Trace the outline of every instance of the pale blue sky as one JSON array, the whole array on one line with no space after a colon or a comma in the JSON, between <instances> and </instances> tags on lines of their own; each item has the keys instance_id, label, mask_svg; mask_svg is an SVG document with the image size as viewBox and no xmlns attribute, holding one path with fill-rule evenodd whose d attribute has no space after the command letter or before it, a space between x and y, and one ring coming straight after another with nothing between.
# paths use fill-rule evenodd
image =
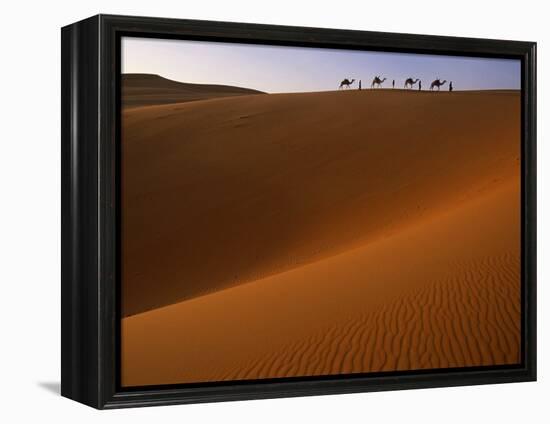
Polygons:
<instances>
[{"instance_id":1,"label":"pale blue sky","mask_svg":"<svg viewBox=\"0 0 550 424\"><path fill-rule=\"evenodd\" d=\"M363 88L369 87L373 77L379 75L387 78L384 87L391 87L391 80L395 79L397 88L402 88L407 77L420 78L424 89L428 89L431 81L438 77L452 82L456 90L487 89L520 89L520 60L376 52L294 47L267 46L261 45L124 37L122 41L122 73L150 73L181 82L231 85L255 89L271 93L288 92L324 91L337 89L340 81L345 78L361 79Z\"/></svg>"}]
</instances>

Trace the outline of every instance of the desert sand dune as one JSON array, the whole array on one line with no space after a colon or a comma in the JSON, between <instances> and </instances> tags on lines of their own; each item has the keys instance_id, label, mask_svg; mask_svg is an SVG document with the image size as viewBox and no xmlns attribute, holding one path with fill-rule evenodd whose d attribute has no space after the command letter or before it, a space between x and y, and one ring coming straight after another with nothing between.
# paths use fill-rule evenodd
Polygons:
<instances>
[{"instance_id":1,"label":"desert sand dune","mask_svg":"<svg viewBox=\"0 0 550 424\"><path fill-rule=\"evenodd\" d=\"M405 228L459 206L499 187L505 180L519 178L520 101L519 92L487 92L423 93L385 90L242 96L129 109L123 112L122 203L123 315L128 316L246 283L251 285L290 270L306 269L307 264L320 264L329 258L401 233ZM316 295L318 280L309 281L314 287L300 307L325 307L327 292ZM358 271L352 268L336 282L343 288ZM388 266L396 272L402 270L401 258ZM392 283L404 289L410 281L399 281L398 274ZM425 276L424 281L440 281L444 276ZM277 295L286 298L296 296L290 289ZM508 206L515 209L520 202L516 197ZM433 254L420 245L413 250ZM479 227L477 237L484 237L485 228ZM442 261L448 261L451 253L444 251ZM412 262L410 272L415 272L418 263ZM493 253L489 250L478 253L483 257ZM359 294L346 290L351 299Z\"/></svg>"},{"instance_id":2,"label":"desert sand dune","mask_svg":"<svg viewBox=\"0 0 550 424\"><path fill-rule=\"evenodd\" d=\"M122 385L138 385L266 378L344 373L509 364L518 363L520 354L520 270L519 179L516 170L510 170L507 176L486 188L483 184L466 198L450 200L446 207L425 215L396 231L352 250L250 283L237 286L123 319L122 328Z\"/></svg>"},{"instance_id":3,"label":"desert sand dune","mask_svg":"<svg viewBox=\"0 0 550 424\"><path fill-rule=\"evenodd\" d=\"M260 91L239 87L209 84L199 84L183 83L171 80L152 74L122 74L122 106L125 108L192 101L220 97L228 97L249 94L257 94L261 93Z\"/></svg>"}]
</instances>

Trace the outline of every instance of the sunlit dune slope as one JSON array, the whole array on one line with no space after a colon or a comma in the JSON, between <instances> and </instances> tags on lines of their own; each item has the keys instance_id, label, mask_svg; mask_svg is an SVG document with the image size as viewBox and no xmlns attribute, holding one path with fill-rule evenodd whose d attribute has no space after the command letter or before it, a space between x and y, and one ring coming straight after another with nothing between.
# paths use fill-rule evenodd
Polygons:
<instances>
[{"instance_id":1,"label":"sunlit dune slope","mask_svg":"<svg viewBox=\"0 0 550 424\"><path fill-rule=\"evenodd\" d=\"M513 364L520 361L520 271L519 180L512 175L487 189L468 195L464 201L449 201L447 210L423 217L400 231L353 250L269 277L126 318L122 322L122 385L138 385L263 378L454 367Z\"/></svg>"}]
</instances>

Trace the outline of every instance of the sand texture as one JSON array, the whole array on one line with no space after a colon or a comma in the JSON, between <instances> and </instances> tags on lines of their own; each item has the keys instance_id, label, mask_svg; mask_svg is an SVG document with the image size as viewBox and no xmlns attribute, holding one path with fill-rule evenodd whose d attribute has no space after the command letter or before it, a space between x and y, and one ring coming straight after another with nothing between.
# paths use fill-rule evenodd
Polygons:
<instances>
[{"instance_id":1,"label":"sand texture","mask_svg":"<svg viewBox=\"0 0 550 424\"><path fill-rule=\"evenodd\" d=\"M505 364L518 363L520 352L520 178L520 95L513 91L426 93L384 90L250 95L129 108L123 110L122 182L123 262L122 385L142 385Z\"/></svg>"}]
</instances>

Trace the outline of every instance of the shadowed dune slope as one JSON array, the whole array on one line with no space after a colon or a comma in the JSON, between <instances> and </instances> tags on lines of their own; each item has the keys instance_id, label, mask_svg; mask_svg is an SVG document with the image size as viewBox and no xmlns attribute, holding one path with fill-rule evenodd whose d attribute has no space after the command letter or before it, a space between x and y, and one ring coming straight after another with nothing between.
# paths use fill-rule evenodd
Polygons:
<instances>
[{"instance_id":1,"label":"shadowed dune slope","mask_svg":"<svg viewBox=\"0 0 550 424\"><path fill-rule=\"evenodd\" d=\"M195 84L178 82L164 78L158 75L148 74L122 74L122 105L124 108L163 104L185 102L221 97L226 97L255 94L260 94L260 91L244 88L231 86L207 84Z\"/></svg>"},{"instance_id":2,"label":"shadowed dune slope","mask_svg":"<svg viewBox=\"0 0 550 424\"><path fill-rule=\"evenodd\" d=\"M346 373L510 364L520 361L520 270L519 179L514 175L496 183L491 189L477 192L464 201L450 201L446 210L421 218L400 231L341 254L247 284L237 286L123 319L122 328L122 385L133 385L250 379Z\"/></svg>"},{"instance_id":3,"label":"shadowed dune slope","mask_svg":"<svg viewBox=\"0 0 550 424\"><path fill-rule=\"evenodd\" d=\"M389 237L422 220L490 191L509 178L519 178L520 100L519 92L483 92L429 93L365 90L361 91L241 96L130 109L123 112L122 181L122 253L123 315L128 316L298 268Z\"/></svg>"}]
</instances>

